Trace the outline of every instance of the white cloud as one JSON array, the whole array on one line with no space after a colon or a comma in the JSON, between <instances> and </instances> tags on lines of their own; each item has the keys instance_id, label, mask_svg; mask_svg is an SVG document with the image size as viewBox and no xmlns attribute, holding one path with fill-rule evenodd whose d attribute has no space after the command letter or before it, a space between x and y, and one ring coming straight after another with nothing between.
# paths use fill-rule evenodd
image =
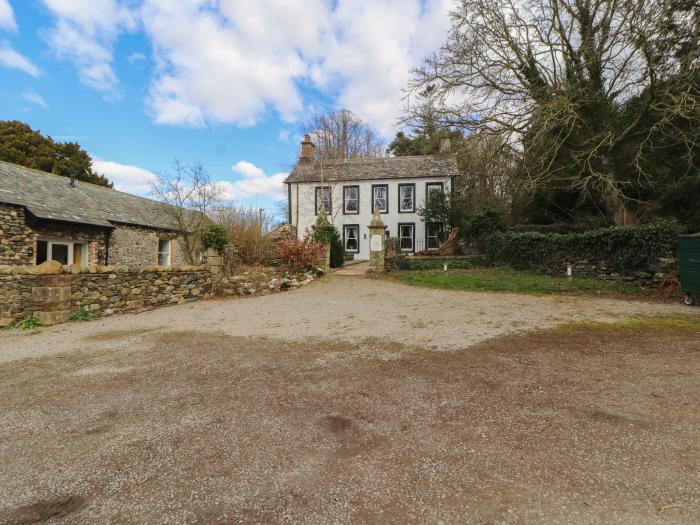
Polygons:
<instances>
[{"instance_id":1,"label":"white cloud","mask_svg":"<svg viewBox=\"0 0 700 525\"><path fill-rule=\"evenodd\" d=\"M0 0L0 29L12 31L17 31L17 26L13 10L8 0Z\"/></svg>"},{"instance_id":2,"label":"white cloud","mask_svg":"<svg viewBox=\"0 0 700 525\"><path fill-rule=\"evenodd\" d=\"M240 179L233 182L223 181L219 181L216 183L221 190L225 199L232 200L251 198L257 197L268 198L272 200L284 200L286 196L284 181L289 174L285 172L276 173L268 176L262 169L247 161L240 161L232 166L232 171L238 175Z\"/></svg>"},{"instance_id":3,"label":"white cloud","mask_svg":"<svg viewBox=\"0 0 700 525\"><path fill-rule=\"evenodd\" d=\"M136 26L136 19L132 10L122 5L115 0L42 0L46 7L55 16L55 25L43 34L55 54L62 59L69 60L76 66L82 82L102 93L108 98L118 98L120 94L119 81L113 67L112 44L121 32L134 30Z\"/></svg>"},{"instance_id":4,"label":"white cloud","mask_svg":"<svg viewBox=\"0 0 700 525\"><path fill-rule=\"evenodd\" d=\"M278 135L278 140L283 141L281 142L289 143L290 141L290 131L286 129L280 129Z\"/></svg>"},{"instance_id":5,"label":"white cloud","mask_svg":"<svg viewBox=\"0 0 700 525\"><path fill-rule=\"evenodd\" d=\"M140 52L133 52L127 57L127 61L133 64L147 61L147 58L145 54Z\"/></svg>"},{"instance_id":6,"label":"white cloud","mask_svg":"<svg viewBox=\"0 0 700 525\"><path fill-rule=\"evenodd\" d=\"M156 180L156 175L148 170L133 165L121 164L116 162L103 160L93 156L92 166L95 171L104 175L114 183L114 188L128 193L144 195L148 193L151 188L150 183Z\"/></svg>"},{"instance_id":7,"label":"white cloud","mask_svg":"<svg viewBox=\"0 0 700 525\"><path fill-rule=\"evenodd\" d=\"M273 111L290 123L303 117L305 105L303 97L309 88L319 90L338 106L350 109L388 136L395 132L394 125L400 115L402 90L407 84L410 69L443 42L449 23L450 0L306 0L302 3L278 0L42 0L56 18L55 26L47 33L47 39L57 54L75 62L84 82L110 95L119 91L119 82L113 67L112 45L120 33L141 28L151 42L154 68L147 105L157 123L202 126L212 123L231 123L243 126L253 125Z\"/></svg>"},{"instance_id":8,"label":"white cloud","mask_svg":"<svg viewBox=\"0 0 700 525\"><path fill-rule=\"evenodd\" d=\"M20 98L25 101L42 107L48 110L48 105L42 96L30 89L25 91L21 94Z\"/></svg>"},{"instance_id":9,"label":"white cloud","mask_svg":"<svg viewBox=\"0 0 700 525\"><path fill-rule=\"evenodd\" d=\"M6 43L0 43L0 65L13 69L17 69L26 73L34 77L39 77L41 73L38 67L34 65L31 61L19 53L8 44Z\"/></svg>"}]
</instances>

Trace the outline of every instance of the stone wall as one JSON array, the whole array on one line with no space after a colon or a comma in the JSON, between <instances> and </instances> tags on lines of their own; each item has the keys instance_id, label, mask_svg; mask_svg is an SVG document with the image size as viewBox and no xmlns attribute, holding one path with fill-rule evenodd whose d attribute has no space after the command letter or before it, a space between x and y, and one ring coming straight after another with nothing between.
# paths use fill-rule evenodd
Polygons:
<instances>
[{"instance_id":1,"label":"stone wall","mask_svg":"<svg viewBox=\"0 0 700 525\"><path fill-rule=\"evenodd\" d=\"M119 265L156 265L158 261L158 251L159 239L178 239L175 233L129 225L119 225L112 231L109 258L109 263ZM171 260L175 265L184 263L179 242L171 242Z\"/></svg>"},{"instance_id":2,"label":"stone wall","mask_svg":"<svg viewBox=\"0 0 700 525\"><path fill-rule=\"evenodd\" d=\"M209 297L212 289L212 277L207 267L177 266L165 268L155 267L130 268L124 267L100 267L69 274L35 275L28 273L38 267L14 267L2 266L0 270L0 325L7 325L32 315L38 317L43 324L53 324L66 321L71 313L84 307L98 315L111 315L118 312L137 311L143 308L185 303Z\"/></svg>"},{"instance_id":3,"label":"stone wall","mask_svg":"<svg viewBox=\"0 0 700 525\"><path fill-rule=\"evenodd\" d=\"M7 265L25 265L32 264L34 255L30 255L34 247L36 235L26 224L24 207L0 204L0 264Z\"/></svg>"}]
</instances>

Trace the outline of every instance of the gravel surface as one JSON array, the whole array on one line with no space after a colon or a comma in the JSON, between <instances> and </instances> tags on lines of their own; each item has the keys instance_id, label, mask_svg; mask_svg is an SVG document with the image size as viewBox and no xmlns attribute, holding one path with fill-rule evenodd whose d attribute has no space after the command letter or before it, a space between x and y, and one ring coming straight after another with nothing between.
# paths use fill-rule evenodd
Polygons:
<instances>
[{"instance_id":1,"label":"gravel surface","mask_svg":"<svg viewBox=\"0 0 700 525\"><path fill-rule=\"evenodd\" d=\"M285 523L697 523L700 519L700 321L677 328L580 328L524 333L525 328L550 327L574 319L612 320L630 316L689 314L700 320L695 310L634 302L451 292L415 288L381 281L335 277L290 293L245 300L207 302L87 323L48 328L32 335L2 334L0 341L4 361L0 372L0 523Z\"/></svg>"},{"instance_id":2,"label":"gravel surface","mask_svg":"<svg viewBox=\"0 0 700 525\"><path fill-rule=\"evenodd\" d=\"M412 287L383 280L335 276L290 292L248 299L210 301L158 309L136 315L121 315L89 323L74 323L44 328L37 333L0 332L0 362L11 360L72 351L81 348L112 348L111 333L147 330L167 333L173 329L223 333L234 336L262 336L289 341L301 341L321 337L336 341L357 342L369 337L436 350L465 348L493 337L538 328L551 328L568 322L586 320L612 322L626 317L689 314L686 306L570 296L533 296L502 293L473 293ZM87 345L85 336L94 338ZM108 334L101 341L100 334Z\"/></svg>"}]
</instances>

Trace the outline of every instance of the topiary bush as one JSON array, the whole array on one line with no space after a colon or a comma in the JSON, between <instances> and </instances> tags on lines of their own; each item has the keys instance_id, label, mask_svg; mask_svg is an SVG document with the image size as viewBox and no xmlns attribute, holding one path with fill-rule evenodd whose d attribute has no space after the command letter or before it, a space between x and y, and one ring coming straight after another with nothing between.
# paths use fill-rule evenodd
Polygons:
<instances>
[{"instance_id":1,"label":"topiary bush","mask_svg":"<svg viewBox=\"0 0 700 525\"><path fill-rule=\"evenodd\" d=\"M201 235L201 240L205 249L212 248L222 253L224 247L228 244L229 240L227 231L221 224L207 224L202 228Z\"/></svg>"},{"instance_id":2,"label":"topiary bush","mask_svg":"<svg viewBox=\"0 0 700 525\"><path fill-rule=\"evenodd\" d=\"M526 268L536 266L554 266L564 261L579 259L621 270L632 270L642 268L657 262L659 258L674 257L678 234L683 233L683 227L677 222L670 219L642 225L603 228L581 233L559 234L547 234L534 232L518 233L514 232L496 233L483 238L479 248L479 254L483 262L490 264L508 264L516 268Z\"/></svg>"}]
</instances>

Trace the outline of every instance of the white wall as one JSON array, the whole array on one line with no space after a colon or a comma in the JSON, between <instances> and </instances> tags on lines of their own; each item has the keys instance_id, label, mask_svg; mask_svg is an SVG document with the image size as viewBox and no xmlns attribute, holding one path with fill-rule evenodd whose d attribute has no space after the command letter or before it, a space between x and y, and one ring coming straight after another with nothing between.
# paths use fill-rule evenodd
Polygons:
<instances>
[{"instance_id":1,"label":"white wall","mask_svg":"<svg viewBox=\"0 0 700 525\"><path fill-rule=\"evenodd\" d=\"M389 213L381 214L382 220L389 231L390 237L398 237L399 232L398 223L415 223L415 251L426 249L425 226L416 212L410 213L399 212L399 184L415 184L415 206L416 210L425 203L426 182L442 182L447 193L451 192L450 177L436 177L434 178L411 178L401 179L342 182L328 183L332 191L332 208L329 218L343 236L343 225L359 224L360 242L360 251L355 255L355 259L369 259L369 245L368 226L372 217L372 185L388 184ZM315 189L321 183L291 183L290 207L292 224L296 226L300 238L304 236L306 230L316 223L315 206ZM343 214L343 186L359 186L360 190L359 214Z\"/></svg>"}]
</instances>

